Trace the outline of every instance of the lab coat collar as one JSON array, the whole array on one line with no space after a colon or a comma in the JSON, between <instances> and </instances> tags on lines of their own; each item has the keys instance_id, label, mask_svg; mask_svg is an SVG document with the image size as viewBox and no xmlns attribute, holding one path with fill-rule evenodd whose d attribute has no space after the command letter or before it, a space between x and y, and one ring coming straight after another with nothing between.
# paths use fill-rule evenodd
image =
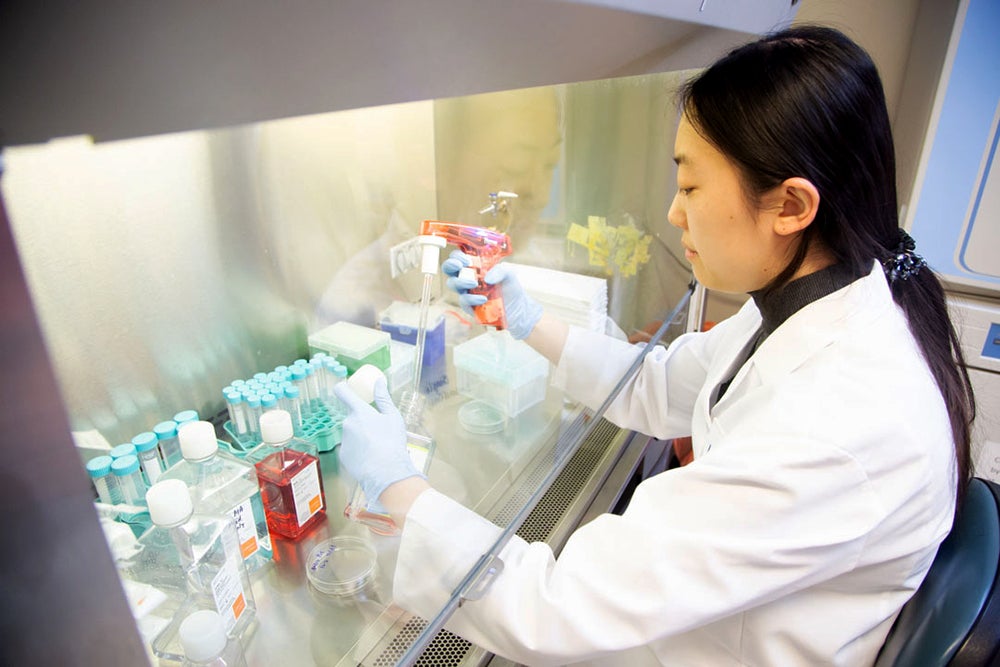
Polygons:
<instances>
[{"instance_id":1,"label":"lab coat collar","mask_svg":"<svg viewBox=\"0 0 1000 667\"><path fill-rule=\"evenodd\" d=\"M832 293L805 306L791 316L768 336L737 373L725 394L714 408L713 412L724 407L728 399L741 394L740 386L753 372L762 384L771 384L793 371L841 335L846 325L862 326L885 311L879 305L892 298L884 273L879 263L875 262L869 274ZM755 318L748 318L754 325L747 330L747 343L755 336L761 317L751 299L743 308L754 311ZM733 363L738 363L744 346L735 346L737 349L730 364L724 366L730 374ZM718 377L716 383L724 378Z\"/></svg>"}]
</instances>

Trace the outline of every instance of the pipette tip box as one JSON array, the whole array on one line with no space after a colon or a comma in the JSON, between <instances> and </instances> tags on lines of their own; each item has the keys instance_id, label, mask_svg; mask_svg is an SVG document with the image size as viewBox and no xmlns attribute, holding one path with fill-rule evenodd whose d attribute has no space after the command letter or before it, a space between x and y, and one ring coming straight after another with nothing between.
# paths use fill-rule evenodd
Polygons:
<instances>
[{"instance_id":1,"label":"pipette tip box","mask_svg":"<svg viewBox=\"0 0 1000 667\"><path fill-rule=\"evenodd\" d=\"M505 331L490 331L454 347L453 356L458 392L470 398L477 399L501 411L508 416L513 417L544 400L548 382L549 365L548 360L522 341L515 340Z\"/></svg>"}]
</instances>

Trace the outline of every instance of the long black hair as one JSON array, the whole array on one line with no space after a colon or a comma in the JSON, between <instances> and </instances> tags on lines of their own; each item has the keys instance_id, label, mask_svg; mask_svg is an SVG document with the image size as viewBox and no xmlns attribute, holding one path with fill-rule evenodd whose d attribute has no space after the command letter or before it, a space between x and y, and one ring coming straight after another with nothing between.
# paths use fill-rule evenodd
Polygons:
<instances>
[{"instance_id":1,"label":"long black hair","mask_svg":"<svg viewBox=\"0 0 1000 667\"><path fill-rule=\"evenodd\" d=\"M894 148L883 88L875 65L865 50L837 30L816 26L800 26L778 32L735 49L683 86L679 95L680 107L694 128L737 166L748 201L757 201L761 195L791 177L804 177L813 183L821 195L816 219L804 230L790 264L764 289L780 287L796 273L813 244L818 244L856 275L867 275L875 259L890 265L907 238L898 223ZM928 267L919 267L906 278L891 276L892 297L903 310L948 408L956 455L959 504L965 495L971 473L970 432L975 413L973 392L955 330L950 320L941 283Z\"/></svg>"}]
</instances>

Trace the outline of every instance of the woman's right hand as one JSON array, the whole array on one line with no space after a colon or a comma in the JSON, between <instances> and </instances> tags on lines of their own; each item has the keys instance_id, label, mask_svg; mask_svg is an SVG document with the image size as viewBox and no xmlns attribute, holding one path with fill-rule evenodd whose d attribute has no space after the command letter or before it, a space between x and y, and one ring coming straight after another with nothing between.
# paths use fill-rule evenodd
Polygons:
<instances>
[{"instance_id":1,"label":"woman's right hand","mask_svg":"<svg viewBox=\"0 0 1000 667\"><path fill-rule=\"evenodd\" d=\"M484 283L491 285L501 285L507 329L515 339L522 340L529 336L541 317L543 311L541 305L529 296L520 283L515 272L507 265L501 262L491 268L484 277ZM470 266L472 262L468 255L456 250L452 252L442 265L442 270L448 277L446 284L459 294L459 301L463 308L470 311L472 307L483 304L487 301L486 296L468 293L479 284L476 280L459 277L461 269Z\"/></svg>"}]
</instances>

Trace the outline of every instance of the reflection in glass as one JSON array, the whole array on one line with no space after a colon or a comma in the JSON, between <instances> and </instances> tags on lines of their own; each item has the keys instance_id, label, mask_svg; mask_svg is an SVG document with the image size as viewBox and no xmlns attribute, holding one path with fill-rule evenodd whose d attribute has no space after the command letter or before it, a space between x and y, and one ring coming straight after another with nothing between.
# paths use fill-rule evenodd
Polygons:
<instances>
[{"instance_id":1,"label":"reflection in glass","mask_svg":"<svg viewBox=\"0 0 1000 667\"><path fill-rule=\"evenodd\" d=\"M679 74L663 74L479 95L293 118L240 127L96 144L82 138L6 149L3 187L17 241L74 430L96 430L112 443L126 440L182 409L193 408L208 416L225 409L220 390L231 380L287 363L304 353L306 334L339 319L371 326L393 301L414 301L420 296L417 272L392 278L388 249L414 236L422 219L437 218L500 228L511 234L516 262L607 279L609 314L624 337L651 325L678 299L691 275L679 255L678 234L664 220L673 188L672 137L677 118L671 94ZM492 191L516 192L505 211L480 214Z\"/></svg>"}]
</instances>

